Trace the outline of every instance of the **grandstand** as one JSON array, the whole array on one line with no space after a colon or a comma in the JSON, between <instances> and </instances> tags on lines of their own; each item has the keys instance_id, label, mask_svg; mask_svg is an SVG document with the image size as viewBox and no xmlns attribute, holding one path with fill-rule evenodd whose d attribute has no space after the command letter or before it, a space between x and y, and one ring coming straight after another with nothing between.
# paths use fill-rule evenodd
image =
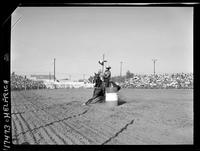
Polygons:
<instances>
[{"instance_id":1,"label":"grandstand","mask_svg":"<svg viewBox=\"0 0 200 151\"><path fill-rule=\"evenodd\" d=\"M164 73L166 74L158 74L154 75L150 74L151 75L143 74L135 74L133 78L126 79L125 82L119 84L124 88L159 88L163 89L168 88L188 89L192 89L193 87L193 74L191 73L176 73L170 74Z\"/></svg>"},{"instance_id":2,"label":"grandstand","mask_svg":"<svg viewBox=\"0 0 200 151\"><path fill-rule=\"evenodd\" d=\"M36 75L26 76L18 75L14 73L12 73L11 78L11 90L20 90L37 89L42 89L49 88L47 89L64 88L93 88L94 84L90 83L88 80L80 81L82 82L67 80L58 80L54 81L53 78L49 78L49 75Z\"/></svg>"},{"instance_id":3,"label":"grandstand","mask_svg":"<svg viewBox=\"0 0 200 151\"><path fill-rule=\"evenodd\" d=\"M27 78L26 76L17 75L14 73L12 73L11 78L11 90L21 90L36 89L42 89L46 88L45 84L41 81L39 81Z\"/></svg>"},{"instance_id":4,"label":"grandstand","mask_svg":"<svg viewBox=\"0 0 200 151\"><path fill-rule=\"evenodd\" d=\"M168 74L164 73L166 74L155 74L157 75L149 74L134 74L134 77L130 78L126 78L124 82L115 81L113 82L117 82L123 88L139 88L154 89L152 88L161 89L166 89L170 88L181 89L193 89L193 73L178 73ZM50 78L49 79L49 75L35 75L27 76L16 75L14 72L11 76L11 90L15 90L34 89L43 89L47 88L51 89L58 88L93 88L94 84L90 82L88 81L90 80L84 80L74 81L66 79L58 80L54 81L52 77Z\"/></svg>"}]
</instances>

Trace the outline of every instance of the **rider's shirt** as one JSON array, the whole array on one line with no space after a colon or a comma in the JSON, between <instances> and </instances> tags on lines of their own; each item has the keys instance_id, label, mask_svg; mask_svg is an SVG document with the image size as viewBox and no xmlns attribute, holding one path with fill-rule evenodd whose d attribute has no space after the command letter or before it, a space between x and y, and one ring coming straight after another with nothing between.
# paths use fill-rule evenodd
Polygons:
<instances>
[{"instance_id":1,"label":"rider's shirt","mask_svg":"<svg viewBox=\"0 0 200 151\"><path fill-rule=\"evenodd\" d=\"M110 79L111 75L111 72L108 70L107 69L104 73L104 79Z\"/></svg>"}]
</instances>

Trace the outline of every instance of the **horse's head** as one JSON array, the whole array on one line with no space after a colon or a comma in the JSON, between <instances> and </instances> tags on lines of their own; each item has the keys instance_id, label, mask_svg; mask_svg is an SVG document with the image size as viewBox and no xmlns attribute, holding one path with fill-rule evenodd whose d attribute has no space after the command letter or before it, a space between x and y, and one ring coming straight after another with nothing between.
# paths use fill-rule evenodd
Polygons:
<instances>
[{"instance_id":1,"label":"horse's head","mask_svg":"<svg viewBox=\"0 0 200 151\"><path fill-rule=\"evenodd\" d=\"M97 83L95 82L98 81L100 78L100 74L98 73L94 73L93 82L93 83Z\"/></svg>"},{"instance_id":2,"label":"horse's head","mask_svg":"<svg viewBox=\"0 0 200 151\"><path fill-rule=\"evenodd\" d=\"M94 84L95 82L95 87L100 87L100 86L102 83L100 76L100 74L98 73L94 73L93 82Z\"/></svg>"}]
</instances>

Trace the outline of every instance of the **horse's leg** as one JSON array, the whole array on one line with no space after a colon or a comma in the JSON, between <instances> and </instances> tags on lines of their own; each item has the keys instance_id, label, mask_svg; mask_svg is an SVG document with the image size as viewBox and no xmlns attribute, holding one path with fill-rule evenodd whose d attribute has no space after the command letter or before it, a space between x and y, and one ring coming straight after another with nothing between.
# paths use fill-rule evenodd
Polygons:
<instances>
[{"instance_id":1,"label":"horse's leg","mask_svg":"<svg viewBox=\"0 0 200 151\"><path fill-rule=\"evenodd\" d=\"M93 98L90 99L86 102L85 103L86 105L90 103L91 102Z\"/></svg>"},{"instance_id":2,"label":"horse's leg","mask_svg":"<svg viewBox=\"0 0 200 151\"><path fill-rule=\"evenodd\" d=\"M90 103L100 103L104 102L105 98L104 89L101 89L101 91L100 89L94 98L92 98L92 102Z\"/></svg>"},{"instance_id":3,"label":"horse's leg","mask_svg":"<svg viewBox=\"0 0 200 151\"><path fill-rule=\"evenodd\" d=\"M88 100L86 104L93 103L97 103L98 102L104 98L104 92L102 88L100 89L95 89L94 93L92 98ZM94 101L95 102L93 102L93 101Z\"/></svg>"},{"instance_id":4,"label":"horse's leg","mask_svg":"<svg viewBox=\"0 0 200 151\"><path fill-rule=\"evenodd\" d=\"M98 95L96 93L97 89L95 88L93 92L93 94L92 98L91 98L85 103L86 105L92 102Z\"/></svg>"},{"instance_id":5,"label":"horse's leg","mask_svg":"<svg viewBox=\"0 0 200 151\"><path fill-rule=\"evenodd\" d=\"M85 103L86 105L92 102L97 96L94 96L91 98Z\"/></svg>"},{"instance_id":6,"label":"horse's leg","mask_svg":"<svg viewBox=\"0 0 200 151\"><path fill-rule=\"evenodd\" d=\"M91 98L89 103L92 104L97 102L95 101L96 102L92 102L100 96L96 96L92 98Z\"/></svg>"},{"instance_id":7,"label":"horse's leg","mask_svg":"<svg viewBox=\"0 0 200 151\"><path fill-rule=\"evenodd\" d=\"M96 89L96 87L93 92L92 98L93 97L95 96Z\"/></svg>"},{"instance_id":8,"label":"horse's leg","mask_svg":"<svg viewBox=\"0 0 200 151\"><path fill-rule=\"evenodd\" d=\"M100 103L104 102L105 98L105 89L103 88L101 88L98 93L98 95L96 95L96 97L92 100L94 100L93 103Z\"/></svg>"},{"instance_id":9,"label":"horse's leg","mask_svg":"<svg viewBox=\"0 0 200 151\"><path fill-rule=\"evenodd\" d=\"M105 96L106 88L106 83L104 81L101 86L102 91L101 91L103 96Z\"/></svg>"}]
</instances>

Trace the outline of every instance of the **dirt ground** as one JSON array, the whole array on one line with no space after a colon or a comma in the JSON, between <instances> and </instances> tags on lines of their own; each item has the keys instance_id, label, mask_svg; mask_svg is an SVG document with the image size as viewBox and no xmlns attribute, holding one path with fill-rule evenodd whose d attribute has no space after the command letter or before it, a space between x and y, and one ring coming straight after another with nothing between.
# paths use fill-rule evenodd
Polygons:
<instances>
[{"instance_id":1,"label":"dirt ground","mask_svg":"<svg viewBox=\"0 0 200 151\"><path fill-rule=\"evenodd\" d=\"M109 144L118 145L126 145L161 144L193 144L193 90L179 89L123 89L118 93L119 99L119 105L111 108L104 103L85 106L80 105L87 101L92 95L94 89L56 89L54 90L42 90L12 91L11 93L12 127L12 138L13 144L20 144L24 143L35 144L88 144L104 145Z\"/></svg>"}]
</instances>

